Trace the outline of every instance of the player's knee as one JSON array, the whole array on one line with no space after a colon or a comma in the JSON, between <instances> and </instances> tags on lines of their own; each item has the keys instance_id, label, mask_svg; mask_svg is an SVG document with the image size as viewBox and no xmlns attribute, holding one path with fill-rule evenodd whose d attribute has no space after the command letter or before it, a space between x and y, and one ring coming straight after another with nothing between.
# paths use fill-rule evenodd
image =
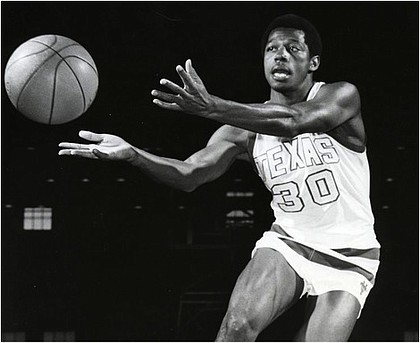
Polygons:
<instances>
[{"instance_id":1,"label":"player's knee","mask_svg":"<svg viewBox=\"0 0 420 343\"><path fill-rule=\"evenodd\" d=\"M228 312L226 320L226 329L228 336L241 338L244 339L251 339L256 337L259 332L252 317L248 315L246 310L232 310Z\"/></svg>"},{"instance_id":2,"label":"player's knee","mask_svg":"<svg viewBox=\"0 0 420 343\"><path fill-rule=\"evenodd\" d=\"M228 329L233 332L237 332L236 333L249 331L250 327L250 326L249 322L247 318L241 315L231 313L228 318L227 325Z\"/></svg>"}]
</instances>

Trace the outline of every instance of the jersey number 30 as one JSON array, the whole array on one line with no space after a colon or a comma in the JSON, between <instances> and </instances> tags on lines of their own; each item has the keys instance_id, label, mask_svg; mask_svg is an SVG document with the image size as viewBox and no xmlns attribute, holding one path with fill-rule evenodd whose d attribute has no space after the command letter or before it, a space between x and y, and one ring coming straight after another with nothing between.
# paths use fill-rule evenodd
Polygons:
<instances>
[{"instance_id":1,"label":"jersey number 30","mask_svg":"<svg viewBox=\"0 0 420 343\"><path fill-rule=\"evenodd\" d=\"M332 171L325 169L318 172L308 175L305 181L312 199L313 203L321 206L335 201L339 198L340 194L336 183ZM305 206L305 204L300 194L300 190L297 183L292 181L287 183L277 184L272 187L272 193L274 197L274 200L283 211L288 212L301 212Z\"/></svg>"}]
</instances>

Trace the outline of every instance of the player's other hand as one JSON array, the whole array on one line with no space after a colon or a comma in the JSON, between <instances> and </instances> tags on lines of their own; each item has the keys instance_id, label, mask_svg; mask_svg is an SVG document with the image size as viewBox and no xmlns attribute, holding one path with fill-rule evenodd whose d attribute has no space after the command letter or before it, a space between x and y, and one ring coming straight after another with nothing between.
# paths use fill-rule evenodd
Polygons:
<instances>
[{"instance_id":1,"label":"player's other hand","mask_svg":"<svg viewBox=\"0 0 420 343\"><path fill-rule=\"evenodd\" d=\"M214 97L207 92L203 82L192 65L191 59L188 59L185 64L185 68L179 65L175 68L183 83L183 88L172 82L166 79L160 80L160 84L166 87L173 93L169 93L157 90L152 90L151 94L156 98L152 100L155 104L165 109L181 111L188 113L205 117L207 115L211 113L214 99Z\"/></svg>"},{"instance_id":2,"label":"player's other hand","mask_svg":"<svg viewBox=\"0 0 420 343\"><path fill-rule=\"evenodd\" d=\"M121 161L129 161L135 156L135 151L131 145L118 136L107 134L99 134L88 131L82 131L79 132L79 136L84 139L91 142L90 144L73 143L65 142L59 143L59 147L62 148L58 153L60 155L66 155L79 156L92 159L114 160Z\"/></svg>"}]
</instances>

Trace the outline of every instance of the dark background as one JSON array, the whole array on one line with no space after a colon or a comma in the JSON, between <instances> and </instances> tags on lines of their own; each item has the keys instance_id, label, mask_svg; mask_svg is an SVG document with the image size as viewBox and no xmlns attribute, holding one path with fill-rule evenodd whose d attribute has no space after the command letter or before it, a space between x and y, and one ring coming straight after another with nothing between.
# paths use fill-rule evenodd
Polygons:
<instances>
[{"instance_id":1,"label":"dark background","mask_svg":"<svg viewBox=\"0 0 420 343\"><path fill-rule=\"evenodd\" d=\"M152 104L150 93L162 76L178 82L175 67L190 57L210 92L224 98L245 102L262 102L268 99L269 89L264 79L258 41L268 23L277 15L291 13L302 15L314 23L323 38L324 52L316 79L328 82L346 80L357 85L361 94L364 119L368 134L368 155L371 167L371 196L378 238L382 245L381 264L376 284L351 337L355 341L400 341L418 336L418 126L418 2L12 2L1 2L2 73L11 53L24 41L42 34L60 34L79 42L91 53L99 71L99 91L93 104L85 114L73 122L58 126L41 125L27 119L15 110L2 87L2 276L2 335L4 341L8 332L26 332L26 340L42 340L44 331L73 331L77 341L210 341L214 339L236 278L249 259L254 243L269 226L272 217L269 206L269 194L248 165L237 162L226 175L192 193L181 193L151 181L130 166L57 156L58 142L63 141L80 141L76 133L81 129L118 134L134 145L164 156L183 159L204 146L211 134L221 124L175 112L164 111ZM273 324L260 336L259 341L290 340L302 317L303 302ZM23 230L23 209L41 205L53 208L53 229L45 232ZM233 209L253 209L254 227L226 228L226 213ZM230 200L225 192L234 191L254 192L255 196L247 200Z\"/></svg>"}]
</instances>

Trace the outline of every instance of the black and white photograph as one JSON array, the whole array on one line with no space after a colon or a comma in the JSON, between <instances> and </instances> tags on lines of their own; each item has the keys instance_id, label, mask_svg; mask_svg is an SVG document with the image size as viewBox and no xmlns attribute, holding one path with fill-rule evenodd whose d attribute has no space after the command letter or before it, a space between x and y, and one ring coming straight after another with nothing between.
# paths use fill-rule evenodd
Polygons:
<instances>
[{"instance_id":1,"label":"black and white photograph","mask_svg":"<svg viewBox=\"0 0 420 343\"><path fill-rule=\"evenodd\" d=\"M250 342L331 341L388 342L419 341L419 2L415 1L230 1L1 1L2 106L1 111L1 341L118 342Z\"/></svg>"}]
</instances>

